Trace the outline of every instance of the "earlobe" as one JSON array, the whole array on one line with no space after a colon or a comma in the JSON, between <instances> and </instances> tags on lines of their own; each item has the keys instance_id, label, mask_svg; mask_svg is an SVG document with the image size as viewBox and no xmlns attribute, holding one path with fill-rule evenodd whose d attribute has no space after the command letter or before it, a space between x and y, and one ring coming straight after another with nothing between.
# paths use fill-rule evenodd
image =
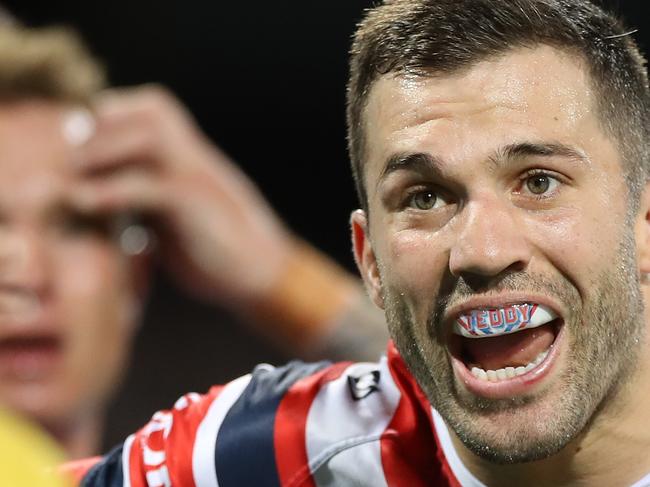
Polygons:
<instances>
[{"instance_id":1,"label":"earlobe","mask_svg":"<svg viewBox=\"0 0 650 487\"><path fill-rule=\"evenodd\" d=\"M639 203L639 209L635 228L638 262L639 271L642 277L650 275L650 183L646 183L645 187L641 195Z\"/></svg>"},{"instance_id":2,"label":"earlobe","mask_svg":"<svg viewBox=\"0 0 650 487\"><path fill-rule=\"evenodd\" d=\"M382 283L377 264L376 257L369 238L367 216L363 210L357 210L352 213L350 220L355 261L360 272L370 297L377 306L382 309L384 308Z\"/></svg>"}]
</instances>

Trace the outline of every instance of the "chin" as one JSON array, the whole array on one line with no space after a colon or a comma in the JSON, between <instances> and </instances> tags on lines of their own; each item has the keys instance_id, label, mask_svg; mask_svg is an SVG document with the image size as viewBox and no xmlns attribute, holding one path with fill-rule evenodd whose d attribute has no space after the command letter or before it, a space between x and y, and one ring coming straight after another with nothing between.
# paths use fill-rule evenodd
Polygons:
<instances>
[{"instance_id":1,"label":"chin","mask_svg":"<svg viewBox=\"0 0 650 487\"><path fill-rule=\"evenodd\" d=\"M36 422L50 428L69 422L77 415L78 409L74 407L76 401L58 384L25 384L1 391L3 405Z\"/></svg>"},{"instance_id":2,"label":"chin","mask_svg":"<svg viewBox=\"0 0 650 487\"><path fill-rule=\"evenodd\" d=\"M476 455L490 462L498 464L512 464L543 460L560 452L583 431L593 411L585 404L580 408L569 407L565 397L571 394L565 386L558 389L528 397L522 397L497 401L492 400L484 401L479 400L444 402L436 407L463 444Z\"/></svg>"}]
</instances>

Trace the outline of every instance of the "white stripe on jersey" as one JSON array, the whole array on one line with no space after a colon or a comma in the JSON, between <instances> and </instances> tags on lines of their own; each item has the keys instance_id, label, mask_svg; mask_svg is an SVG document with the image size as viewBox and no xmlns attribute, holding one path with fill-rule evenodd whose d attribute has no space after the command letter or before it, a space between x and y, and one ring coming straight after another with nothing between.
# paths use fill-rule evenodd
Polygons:
<instances>
[{"instance_id":1,"label":"white stripe on jersey","mask_svg":"<svg viewBox=\"0 0 650 487\"><path fill-rule=\"evenodd\" d=\"M159 468L159 469L146 472L146 478L148 487L172 487L171 481L167 467L164 465Z\"/></svg>"},{"instance_id":2,"label":"white stripe on jersey","mask_svg":"<svg viewBox=\"0 0 650 487\"><path fill-rule=\"evenodd\" d=\"M646 487L650 486L650 474L649 474L637 482L636 482L630 487Z\"/></svg>"},{"instance_id":3,"label":"white stripe on jersey","mask_svg":"<svg viewBox=\"0 0 650 487\"><path fill-rule=\"evenodd\" d=\"M383 470L381 460L381 443L377 438L372 441L362 443L344 450L333 456L319 469L312 473L315 484L319 487L361 486L388 487Z\"/></svg>"},{"instance_id":4,"label":"white stripe on jersey","mask_svg":"<svg viewBox=\"0 0 650 487\"><path fill-rule=\"evenodd\" d=\"M196 487L219 487L216 471L215 458L215 451L218 432L227 413L240 396L251 380L250 374L228 383L212 403L198 428L193 448L192 459L193 476Z\"/></svg>"},{"instance_id":5,"label":"white stripe on jersey","mask_svg":"<svg viewBox=\"0 0 650 487\"><path fill-rule=\"evenodd\" d=\"M123 480L122 487L131 487L130 474L130 454L135 435L130 435L125 441L123 445L122 452L122 460Z\"/></svg>"},{"instance_id":6,"label":"white stripe on jersey","mask_svg":"<svg viewBox=\"0 0 650 487\"><path fill-rule=\"evenodd\" d=\"M386 481L383 473L379 439L392 419L400 399L400 391L394 383L385 358L379 363L360 363L349 366L338 379L328 383L319 391L310 408L306 425L306 445L310 468L316 484L319 487L361 484L376 487L386 486ZM358 377L376 370L380 372L379 391L359 400L354 401L348 384L348 377Z\"/></svg>"},{"instance_id":7,"label":"white stripe on jersey","mask_svg":"<svg viewBox=\"0 0 650 487\"><path fill-rule=\"evenodd\" d=\"M452 442L448 428L440 414L433 408L431 408L435 429L446 460L456 478L462 487L487 487L473 475L462 462Z\"/></svg>"}]
</instances>

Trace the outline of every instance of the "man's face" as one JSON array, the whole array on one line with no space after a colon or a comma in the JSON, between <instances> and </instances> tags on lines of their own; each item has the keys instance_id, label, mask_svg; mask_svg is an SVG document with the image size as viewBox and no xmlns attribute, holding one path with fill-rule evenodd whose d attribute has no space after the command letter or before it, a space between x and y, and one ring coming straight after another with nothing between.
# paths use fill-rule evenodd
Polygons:
<instances>
[{"instance_id":1,"label":"man's face","mask_svg":"<svg viewBox=\"0 0 650 487\"><path fill-rule=\"evenodd\" d=\"M466 446L482 457L499 463L542 459L560 450L583 429L601 403L612 396L635 362L644 331L633 225L628 214L628 194L617 147L600 127L587 75L575 58L548 47L517 50L453 76L413 80L384 76L373 87L365 113L367 136L366 182L369 198L369 215L358 212L353 217L358 261L376 302L385 308L392 336L425 393Z\"/></svg>"},{"instance_id":2,"label":"man's face","mask_svg":"<svg viewBox=\"0 0 650 487\"><path fill-rule=\"evenodd\" d=\"M70 198L76 181L73 148L63 137L63 122L69 111L67 107L43 101L2 103L0 110L0 402L53 426L101 410L120 373L127 355L138 305L130 278L130 264L113 242L109 222L98 217L84 215L76 210Z\"/></svg>"}]
</instances>

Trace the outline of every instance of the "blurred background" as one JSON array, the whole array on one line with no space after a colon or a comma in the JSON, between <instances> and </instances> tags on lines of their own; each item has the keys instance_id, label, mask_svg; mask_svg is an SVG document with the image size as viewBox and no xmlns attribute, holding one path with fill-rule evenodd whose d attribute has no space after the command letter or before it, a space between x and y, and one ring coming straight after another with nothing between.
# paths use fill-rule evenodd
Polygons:
<instances>
[{"instance_id":1,"label":"blurred background","mask_svg":"<svg viewBox=\"0 0 650 487\"><path fill-rule=\"evenodd\" d=\"M349 270L354 270L348 234L348 217L356 202L346 154L344 101L349 41L355 25L371 0L209 2L204 0L80 2L40 2L36 0L11 0L3 3L28 25L68 24L76 28L98 57L104 61L113 85L123 86L155 81L170 87L191 110L203 130L249 174L293 230L329 254ZM183 296L161 272L157 273L144 324L136 343L131 368L121 391L111 408L104 449L124 439L127 434L145 424L155 410L170 407L178 396L187 391L205 392L212 384L223 382L247 372L258 362L281 363L288 359L239 324L237 319L221 310L208 307ZM622 13L639 32L635 36L647 53L650 35L644 27L646 2L621 0L603 3Z\"/></svg>"}]
</instances>

